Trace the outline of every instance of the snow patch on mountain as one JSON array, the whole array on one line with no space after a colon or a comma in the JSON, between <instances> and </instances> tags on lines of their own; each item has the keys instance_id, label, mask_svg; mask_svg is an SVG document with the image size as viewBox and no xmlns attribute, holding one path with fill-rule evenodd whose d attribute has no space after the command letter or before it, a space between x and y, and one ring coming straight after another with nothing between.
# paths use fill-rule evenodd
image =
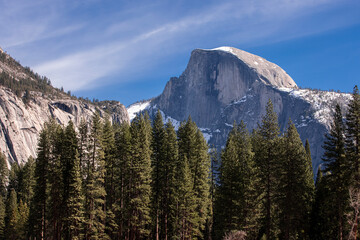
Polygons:
<instances>
[{"instance_id":1,"label":"snow patch on mountain","mask_svg":"<svg viewBox=\"0 0 360 240\"><path fill-rule=\"evenodd\" d=\"M147 101L134 103L127 107L127 109L130 121L132 121L137 115L139 113L149 108L150 106L151 100L149 100Z\"/></svg>"},{"instance_id":2,"label":"snow patch on mountain","mask_svg":"<svg viewBox=\"0 0 360 240\"><path fill-rule=\"evenodd\" d=\"M313 111L313 115L316 120L323 124L329 129L331 121L334 107L337 102L341 106L346 106L351 98L351 94L347 93L332 92L326 91L306 89L279 88L277 88L281 91L289 93L289 95L293 97L302 99L311 104ZM296 127L306 127L304 122Z\"/></svg>"}]
</instances>

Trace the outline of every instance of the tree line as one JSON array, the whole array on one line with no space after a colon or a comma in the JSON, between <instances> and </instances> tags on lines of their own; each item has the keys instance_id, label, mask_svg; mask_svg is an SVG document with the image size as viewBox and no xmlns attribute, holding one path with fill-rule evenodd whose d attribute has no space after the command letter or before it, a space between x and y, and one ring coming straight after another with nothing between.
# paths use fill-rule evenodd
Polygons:
<instances>
[{"instance_id":1,"label":"tree line","mask_svg":"<svg viewBox=\"0 0 360 240\"><path fill-rule=\"evenodd\" d=\"M15 163L8 174L5 158L2 159L1 187L2 185L0 212L0 234L2 239L182 239L194 239L209 236L208 224L210 215L209 189L210 185L209 178L210 161L207 144L201 132L190 118L181 125L177 133L170 122L164 125L160 111L151 125L148 115L140 115L133 120L131 124L112 125L109 120L101 121L99 114L94 115L90 125L82 120L77 134L71 121L65 128L51 120L46 123L40 134L38 145L38 155L35 161L31 159L23 166L18 167Z\"/></svg>"},{"instance_id":2,"label":"tree line","mask_svg":"<svg viewBox=\"0 0 360 240\"><path fill-rule=\"evenodd\" d=\"M159 111L151 123L147 114L137 116L130 124L112 125L109 120L102 120L97 112L90 123L82 121L76 132L72 122L62 127L53 120L45 123L38 142L38 155L36 159L30 158L24 166L13 164L9 172L4 155L0 157L0 239L9 239L206 239L355 239L360 236L358 231L360 196L359 190L360 174L359 166L360 156L360 101L359 92L356 86L344 118L340 107L336 105L331 127L324 144L324 164L319 170L314 184L309 141L303 145L295 126L290 120L284 133L280 133L277 117L270 100L266 108L266 112L257 128L250 133L243 122L235 124L228 137L226 145L220 154L210 150L202 134L190 117L176 131L170 122L164 123ZM220 168L215 168L213 162L220 160Z\"/></svg>"}]
</instances>

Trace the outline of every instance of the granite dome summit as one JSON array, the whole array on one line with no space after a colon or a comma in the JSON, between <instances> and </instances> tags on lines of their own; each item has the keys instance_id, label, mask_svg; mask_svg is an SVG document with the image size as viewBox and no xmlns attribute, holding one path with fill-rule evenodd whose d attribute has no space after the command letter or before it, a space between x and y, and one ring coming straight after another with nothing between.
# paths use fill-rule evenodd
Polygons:
<instances>
[{"instance_id":1,"label":"granite dome summit","mask_svg":"<svg viewBox=\"0 0 360 240\"><path fill-rule=\"evenodd\" d=\"M232 47L224 46L208 50L204 49L200 49L198 50L211 51L221 51L233 54L235 56L246 64L252 69L259 75L259 80L266 84L278 87L294 88L298 88L294 81L282 68L275 64L261 57L239 49Z\"/></svg>"},{"instance_id":2,"label":"granite dome summit","mask_svg":"<svg viewBox=\"0 0 360 240\"><path fill-rule=\"evenodd\" d=\"M238 123L242 120L246 123L249 130L256 128L265 112L265 106L270 98L273 103L274 109L277 113L281 131L283 131L290 119L294 122L303 141L309 140L311 147L314 170L321 164L321 157L323 153L322 145L324 140L324 136L330 124L332 110L335 102L345 105L350 98L350 94L306 89L299 89L293 79L279 66L253 54L231 47L222 47L213 49L196 49L192 51L190 59L184 72L178 77L172 77L167 83L162 93L157 97L147 101L130 105L128 109L134 117L136 112L147 110L152 116L159 109L163 114L165 121L170 120L177 126L190 115L202 131L209 144L219 149L225 145L226 139L234 121Z\"/></svg>"}]
</instances>

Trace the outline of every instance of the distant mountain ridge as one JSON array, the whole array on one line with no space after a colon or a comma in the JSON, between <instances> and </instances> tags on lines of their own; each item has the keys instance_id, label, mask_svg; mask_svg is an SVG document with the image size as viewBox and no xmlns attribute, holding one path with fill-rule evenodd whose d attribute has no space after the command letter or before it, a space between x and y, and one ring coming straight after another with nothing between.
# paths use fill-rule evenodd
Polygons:
<instances>
[{"instance_id":1,"label":"distant mountain ridge","mask_svg":"<svg viewBox=\"0 0 360 240\"><path fill-rule=\"evenodd\" d=\"M283 69L261 57L246 52L232 47L221 47L210 50L198 49L193 51L186 69L180 76L171 78L166 85L163 92L157 97L146 102L138 103L129 106L127 111L131 113L131 118L135 116L137 112L147 110L152 117L158 108L162 111L165 121L170 120L177 126L190 115L201 129L210 146L214 146L219 149L225 145L226 139L234 121L238 123L242 120L246 123L249 130L256 128L265 112L266 102L271 99L274 106L274 110L278 113L280 128L284 130L289 119L294 122L303 141L308 139L310 143L313 161L313 168L317 169L320 163L323 152L322 146L324 139L324 135L329 127L333 107L336 102L344 106L348 103L351 94L305 89L299 89L295 82Z\"/></svg>"}]
</instances>

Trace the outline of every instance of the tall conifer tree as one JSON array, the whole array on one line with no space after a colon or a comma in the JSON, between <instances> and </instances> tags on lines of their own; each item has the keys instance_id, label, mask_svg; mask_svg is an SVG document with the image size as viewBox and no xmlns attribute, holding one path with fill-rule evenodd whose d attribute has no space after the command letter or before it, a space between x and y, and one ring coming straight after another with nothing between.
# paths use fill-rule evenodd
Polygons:
<instances>
[{"instance_id":1,"label":"tall conifer tree","mask_svg":"<svg viewBox=\"0 0 360 240\"><path fill-rule=\"evenodd\" d=\"M85 239L107 239L108 236L105 233L105 220L106 216L105 207L105 199L106 195L104 183L105 173L104 153L102 143L102 125L99 113L95 113L92 119L92 122L89 140L89 149L88 169L85 190L85 219L86 225L85 230L86 232Z\"/></svg>"},{"instance_id":2,"label":"tall conifer tree","mask_svg":"<svg viewBox=\"0 0 360 240\"><path fill-rule=\"evenodd\" d=\"M102 143L104 151L104 157L106 173L105 176L106 203L106 231L110 238L114 238L118 227L117 226L115 218L115 204L114 206L115 198L115 176L116 172L115 159L115 144L114 129L108 117L105 121L103 129Z\"/></svg>"},{"instance_id":3,"label":"tall conifer tree","mask_svg":"<svg viewBox=\"0 0 360 240\"><path fill-rule=\"evenodd\" d=\"M63 141L64 141L64 131L62 127L53 120L49 121L50 147L50 153L48 174L49 190L49 202L48 209L49 225L48 229L49 237L51 236L55 239L61 239L62 230L63 208L64 207L63 200L63 190L64 186L63 182L64 180L62 171L63 155L65 151Z\"/></svg>"},{"instance_id":4,"label":"tall conifer tree","mask_svg":"<svg viewBox=\"0 0 360 240\"><path fill-rule=\"evenodd\" d=\"M31 237L42 240L46 238L45 234L47 229L47 212L48 190L49 184L48 180L49 168L49 161L51 153L51 143L49 131L49 124L45 122L43 130L40 133L38 145L38 152L36 160L35 174L34 176L36 182L34 190L34 196L31 202L30 212L29 229L29 233Z\"/></svg>"},{"instance_id":5,"label":"tall conifer tree","mask_svg":"<svg viewBox=\"0 0 360 240\"><path fill-rule=\"evenodd\" d=\"M266 107L266 112L262 119L262 121L258 128L254 133L253 139L253 143L255 155L255 160L259 175L259 194L262 195L263 203L263 208L261 212L263 213L263 228L267 239L272 239L276 237L279 232L278 222L279 218L278 214L279 212L278 205L276 199L278 193L279 179L278 169L279 169L280 152L279 145L280 147L279 129L277 115L274 111L272 102L269 100Z\"/></svg>"},{"instance_id":6,"label":"tall conifer tree","mask_svg":"<svg viewBox=\"0 0 360 240\"><path fill-rule=\"evenodd\" d=\"M78 154L78 145L77 138L73 123L74 122L70 121L65 130L64 140L64 144L63 161L63 192L64 218L63 235L64 239L82 239L82 227L84 222L83 201L84 199L82 193L82 184L80 172L80 164Z\"/></svg>"},{"instance_id":7,"label":"tall conifer tree","mask_svg":"<svg viewBox=\"0 0 360 240\"><path fill-rule=\"evenodd\" d=\"M360 96L357 84L354 88L351 101L349 103L348 108L348 112L346 116L346 150L347 158L349 161L349 165L351 177L351 183L352 187L356 189L360 189ZM352 231L353 236L358 236L360 234L358 230L360 222L360 216L355 220L355 225Z\"/></svg>"},{"instance_id":8,"label":"tall conifer tree","mask_svg":"<svg viewBox=\"0 0 360 240\"><path fill-rule=\"evenodd\" d=\"M21 172L22 172L21 176L22 176L20 181L19 182L19 198L28 206L30 206L30 203L32 198L34 194L35 178L34 176L35 172L35 160L34 158L30 156L24 166L22 167Z\"/></svg>"},{"instance_id":9,"label":"tall conifer tree","mask_svg":"<svg viewBox=\"0 0 360 240\"><path fill-rule=\"evenodd\" d=\"M178 161L178 151L177 136L174 127L170 121L168 121L165 126L165 130L164 153L164 172L163 176L164 186L162 191L163 195L162 202L162 210L163 212L161 225L163 230L162 232L161 239L171 239L172 236L174 236L174 230L173 225L175 222L174 214L175 208L172 207L175 200L175 191L176 193L175 178L176 164Z\"/></svg>"},{"instance_id":10,"label":"tall conifer tree","mask_svg":"<svg viewBox=\"0 0 360 240\"><path fill-rule=\"evenodd\" d=\"M150 215L151 177L151 124L147 115L139 115L131 122L132 150L132 156L129 168L129 184L128 189L129 205L127 210L128 222L128 231L130 240L137 239L144 239L148 237L150 233L150 227L151 219Z\"/></svg>"},{"instance_id":11,"label":"tall conifer tree","mask_svg":"<svg viewBox=\"0 0 360 240\"><path fill-rule=\"evenodd\" d=\"M222 155L222 164L220 168L219 185L217 191L217 195L215 213L215 227L217 240L224 236L227 232L239 230L243 230L247 232L247 237L254 238L257 236L257 222L259 214L259 207L257 203L255 187L257 183L256 174L250 137L243 122L241 122L240 126L234 125L232 130L229 135L226 146Z\"/></svg>"},{"instance_id":12,"label":"tall conifer tree","mask_svg":"<svg viewBox=\"0 0 360 240\"><path fill-rule=\"evenodd\" d=\"M127 236L128 228L128 218L129 220L128 209L130 200L129 197L130 171L131 162L132 156L131 135L130 131L130 127L128 123L123 123L116 132L115 137L116 150L115 167L115 181L117 184L117 188L115 192L115 210L116 223L118 227L117 234L118 239L125 239L128 235Z\"/></svg>"},{"instance_id":13,"label":"tall conifer tree","mask_svg":"<svg viewBox=\"0 0 360 240\"><path fill-rule=\"evenodd\" d=\"M5 221L6 213L6 209L3 196L1 194L0 197L0 239L4 239L5 237Z\"/></svg>"},{"instance_id":14,"label":"tall conifer tree","mask_svg":"<svg viewBox=\"0 0 360 240\"><path fill-rule=\"evenodd\" d=\"M152 135L152 159L151 163L152 167L152 210L154 211L152 215L153 216L154 230L154 239L158 240L161 235L165 238L164 234L162 233L163 229L161 229L161 223L163 220L163 206L162 206L165 195L165 148L165 130L164 125L160 111L158 110L153 122Z\"/></svg>"},{"instance_id":15,"label":"tall conifer tree","mask_svg":"<svg viewBox=\"0 0 360 240\"><path fill-rule=\"evenodd\" d=\"M282 143L284 147L284 151L283 160L281 166L279 204L281 210L280 223L281 235L283 239L299 238L304 239L308 238L309 230L309 223L314 191L313 174L309 162L309 157L302 143L299 135L294 124L290 120L285 134Z\"/></svg>"},{"instance_id":16,"label":"tall conifer tree","mask_svg":"<svg viewBox=\"0 0 360 240\"><path fill-rule=\"evenodd\" d=\"M13 240L17 240L19 236L18 235L18 223L19 217L17 201L17 196L16 192L13 188L8 191L10 191L6 206L6 216L5 223L6 227L5 234L6 239Z\"/></svg>"},{"instance_id":17,"label":"tall conifer tree","mask_svg":"<svg viewBox=\"0 0 360 240\"><path fill-rule=\"evenodd\" d=\"M344 137L345 129L341 110L339 105L337 104L335 108L335 111L329 134L326 135L326 140L323 147L325 151L323 159L325 163L325 172L328 173L324 177L329 187L329 191L333 193L335 197L328 200L332 205L333 215L337 226L334 232L338 239L344 239L346 232L346 219L345 215L348 202L348 197L349 177L348 160L345 154L345 141Z\"/></svg>"},{"instance_id":18,"label":"tall conifer tree","mask_svg":"<svg viewBox=\"0 0 360 240\"><path fill-rule=\"evenodd\" d=\"M191 174L193 187L193 194L192 198L195 203L195 209L193 221L194 226L191 226L191 234L193 238L202 238L205 228L205 224L209 216L210 194L209 196L210 183L209 179L210 175L210 157L208 153L208 146L201 132L193 121L192 121L190 116L186 123L182 123L178 131L179 147L179 156L183 161L187 160Z\"/></svg>"},{"instance_id":19,"label":"tall conifer tree","mask_svg":"<svg viewBox=\"0 0 360 240\"><path fill-rule=\"evenodd\" d=\"M6 158L4 154L2 153L0 153L0 194L3 198L4 197L7 195L6 187L8 179L8 177L9 173L6 161Z\"/></svg>"}]
</instances>

